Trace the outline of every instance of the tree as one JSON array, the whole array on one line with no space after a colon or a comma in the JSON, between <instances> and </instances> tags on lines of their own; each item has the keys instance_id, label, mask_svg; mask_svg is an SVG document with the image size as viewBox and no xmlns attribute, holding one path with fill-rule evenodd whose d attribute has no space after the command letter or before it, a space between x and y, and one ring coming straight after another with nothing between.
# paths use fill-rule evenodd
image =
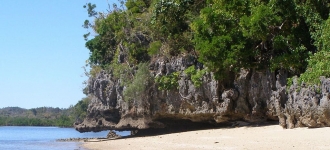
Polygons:
<instances>
[{"instance_id":1,"label":"tree","mask_svg":"<svg viewBox=\"0 0 330 150\"><path fill-rule=\"evenodd\" d=\"M200 16L191 25L195 35L196 50L199 52L200 60L220 77L222 72L238 70L240 68L254 68L258 69L271 68L272 70L281 69L285 69L296 74L303 72L307 65L307 59L310 53L315 53L317 44L312 43L319 37L318 33L318 29L322 22L319 16L326 18L326 14L320 14L316 11L311 12L306 10L320 10L315 8L321 7L320 2L314 3L310 1L303 2L292 0L269 1L257 0L250 1L246 0L237 0L233 1L227 0L209 0L206 7L202 9ZM327 12L322 7L323 13ZM314 14L315 19L309 14Z\"/></svg>"},{"instance_id":2,"label":"tree","mask_svg":"<svg viewBox=\"0 0 330 150\"><path fill-rule=\"evenodd\" d=\"M228 73L234 73L242 68L262 70L269 68L273 71L284 69L290 72L290 75L298 75L305 72L307 66L311 67L320 59L324 60L327 58L316 57L321 50L324 55L329 46L326 22L329 17L329 0L279 0L275 1L267 0L163 0L159 1L145 0L127 0L124 4L121 0L121 5L125 4L126 8L114 6L113 10L106 13L98 13L94 11L95 5L91 4L86 4L88 15L95 18L95 23L85 22L83 27L92 27L97 35L92 39L86 42L86 46L90 51L89 63L93 66L98 66L105 70L109 69L121 74L126 77L131 76L132 72L126 70L131 70L140 63L148 62L152 57L163 56L170 57L188 53L192 53L219 79L224 79ZM125 56L125 60L118 60L121 56ZM129 81L134 80L133 75ZM117 68L126 68L121 70Z\"/></svg>"},{"instance_id":3,"label":"tree","mask_svg":"<svg viewBox=\"0 0 330 150\"><path fill-rule=\"evenodd\" d=\"M80 122L86 117L87 113L88 106L90 101L90 98L88 97L86 97L84 98L79 101L78 101L76 105L74 105L73 109L74 109L73 113L75 117L75 120L79 122ZM64 119L66 119L65 117Z\"/></svg>"}]
</instances>

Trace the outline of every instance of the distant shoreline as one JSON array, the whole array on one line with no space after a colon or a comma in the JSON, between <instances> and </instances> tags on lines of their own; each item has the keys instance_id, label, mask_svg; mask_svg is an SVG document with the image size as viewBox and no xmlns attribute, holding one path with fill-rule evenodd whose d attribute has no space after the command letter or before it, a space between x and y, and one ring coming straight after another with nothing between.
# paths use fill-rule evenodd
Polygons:
<instances>
[{"instance_id":1,"label":"distant shoreline","mask_svg":"<svg viewBox=\"0 0 330 150\"><path fill-rule=\"evenodd\" d=\"M17 107L6 107L0 109L0 126L47 126L68 127L73 127L73 124L75 120L75 118L73 115L71 108L62 109L58 108L48 107L43 107L28 109Z\"/></svg>"}]
</instances>

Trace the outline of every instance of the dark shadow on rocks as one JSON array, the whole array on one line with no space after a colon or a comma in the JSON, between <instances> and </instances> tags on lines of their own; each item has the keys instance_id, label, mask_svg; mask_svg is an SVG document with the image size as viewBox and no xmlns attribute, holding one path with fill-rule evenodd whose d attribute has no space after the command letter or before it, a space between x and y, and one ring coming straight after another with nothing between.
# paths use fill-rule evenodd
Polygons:
<instances>
[{"instance_id":1,"label":"dark shadow on rocks","mask_svg":"<svg viewBox=\"0 0 330 150\"><path fill-rule=\"evenodd\" d=\"M157 129L153 128L150 129L134 130L130 132L135 134L129 136L123 137L120 139L127 138L133 138L137 137L154 136L163 135L167 134L178 133L193 131L203 130L212 129L228 129L240 127L259 127L273 125L277 125L280 123L277 121L272 121L256 123L250 123L242 121L238 121L222 123L198 122L193 122L189 120L177 120L170 123L171 124L166 124L166 127L161 129ZM167 122L163 120L162 120L162 122Z\"/></svg>"}]
</instances>

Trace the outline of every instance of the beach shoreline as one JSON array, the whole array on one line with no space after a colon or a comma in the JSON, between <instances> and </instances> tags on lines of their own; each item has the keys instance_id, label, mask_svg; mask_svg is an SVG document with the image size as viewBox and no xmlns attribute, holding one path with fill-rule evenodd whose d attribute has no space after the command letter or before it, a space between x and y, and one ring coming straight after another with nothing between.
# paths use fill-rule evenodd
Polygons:
<instances>
[{"instance_id":1,"label":"beach shoreline","mask_svg":"<svg viewBox=\"0 0 330 150\"><path fill-rule=\"evenodd\" d=\"M264 149L271 149L275 150L280 149L330 149L330 128L327 127L323 128L311 128L313 129L306 128L284 129L278 125L267 125L269 126L249 127L224 128L201 130L175 133L151 136L122 138L107 141L95 142L84 142L83 147L90 150L116 149L127 150L135 149L152 150L164 150L162 149L181 150L188 149L193 150L197 150L201 149L206 150L213 150L217 149L230 150L238 150L243 149L247 150Z\"/></svg>"}]
</instances>

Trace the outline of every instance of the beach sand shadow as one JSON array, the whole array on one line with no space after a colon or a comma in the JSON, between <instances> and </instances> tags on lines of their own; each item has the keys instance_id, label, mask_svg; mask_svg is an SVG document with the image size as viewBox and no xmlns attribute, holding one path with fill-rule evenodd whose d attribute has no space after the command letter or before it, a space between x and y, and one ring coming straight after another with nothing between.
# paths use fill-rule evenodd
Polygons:
<instances>
[{"instance_id":1,"label":"beach sand shadow","mask_svg":"<svg viewBox=\"0 0 330 150\"><path fill-rule=\"evenodd\" d=\"M119 138L113 139L109 139L111 140L126 139L130 138L145 137L157 136L161 135L179 133L194 131L202 130L215 129L232 129L240 127L246 127L251 128L267 126L273 125L277 125L280 123L277 121L273 121L254 123L249 123L242 121L238 121L223 123L208 123L206 122L202 123L198 122L193 122L189 120L178 120L174 123L172 124L168 124L167 122L167 127L163 128L155 129L156 128L149 129L135 130L136 133L133 135L124 136Z\"/></svg>"}]
</instances>

